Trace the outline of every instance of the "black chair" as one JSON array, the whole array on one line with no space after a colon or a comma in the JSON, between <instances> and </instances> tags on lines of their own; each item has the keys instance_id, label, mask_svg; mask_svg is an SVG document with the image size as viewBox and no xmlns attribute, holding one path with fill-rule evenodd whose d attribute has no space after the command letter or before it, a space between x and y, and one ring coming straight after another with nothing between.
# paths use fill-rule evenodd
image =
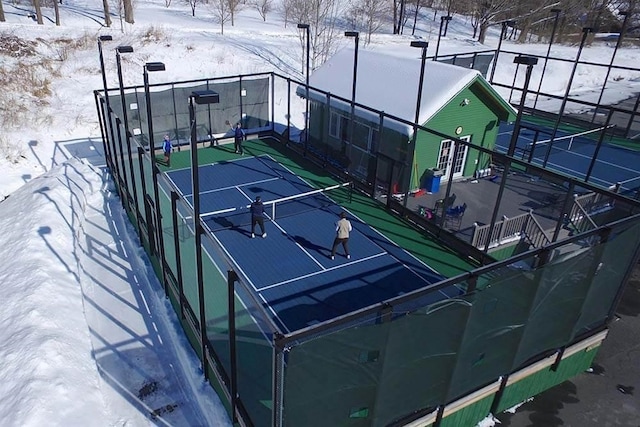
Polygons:
<instances>
[{"instance_id":1,"label":"black chair","mask_svg":"<svg viewBox=\"0 0 640 427\"><path fill-rule=\"evenodd\" d=\"M439 211L446 212L446 210L450 208L455 202L456 198L456 194L452 193L449 197L442 199L438 199L435 203L433 210L434 215L437 215Z\"/></svg>"}]
</instances>

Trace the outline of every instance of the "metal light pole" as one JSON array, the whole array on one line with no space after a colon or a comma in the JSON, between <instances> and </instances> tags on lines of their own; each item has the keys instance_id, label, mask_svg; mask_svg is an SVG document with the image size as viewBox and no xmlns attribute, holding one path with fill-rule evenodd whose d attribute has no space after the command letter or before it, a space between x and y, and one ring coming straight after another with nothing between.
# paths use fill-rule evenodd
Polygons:
<instances>
[{"instance_id":1,"label":"metal light pole","mask_svg":"<svg viewBox=\"0 0 640 427\"><path fill-rule=\"evenodd\" d=\"M108 90L106 76L102 46L102 42L114 40L111 35L102 35L98 37L98 42L99 58L105 96L105 102L108 125L107 137L107 141L103 141L103 145L105 153L106 160L109 167L112 171L114 169L114 165L112 155L110 150L111 148L110 143L114 143L115 141L111 116Z\"/></svg>"},{"instance_id":2,"label":"metal light pole","mask_svg":"<svg viewBox=\"0 0 640 427\"><path fill-rule=\"evenodd\" d=\"M357 78L357 64L358 58L359 36L359 32L355 31L347 31L343 34L347 37L353 37L355 41L354 62L352 88L351 113L350 136L349 147L347 153L347 171L350 172L352 163L351 158L352 147L354 142L355 132L355 106Z\"/></svg>"},{"instance_id":3,"label":"metal light pole","mask_svg":"<svg viewBox=\"0 0 640 427\"><path fill-rule=\"evenodd\" d=\"M558 128L564 112L574 76L576 71L580 56L587 38L588 34L594 31L592 27L586 27L582 29L583 34L579 48L575 59L574 64L561 105L560 109L557 116L545 156L542 167L546 167L553 143L557 133Z\"/></svg>"},{"instance_id":4,"label":"metal light pole","mask_svg":"<svg viewBox=\"0 0 640 427\"><path fill-rule=\"evenodd\" d=\"M437 60L442 32L442 30L444 23L449 21L453 18L450 16L441 16L441 20L437 42L435 54L433 60Z\"/></svg>"},{"instance_id":5,"label":"metal light pole","mask_svg":"<svg viewBox=\"0 0 640 427\"><path fill-rule=\"evenodd\" d=\"M519 65L521 64L527 66L525 80L518 111L507 153L508 156L513 156L516 147L520 129L520 125L529 84L533 67L538 63L538 58L529 56L517 56L513 62Z\"/></svg>"},{"instance_id":6,"label":"metal light pole","mask_svg":"<svg viewBox=\"0 0 640 427\"><path fill-rule=\"evenodd\" d=\"M502 27L498 44L495 56L493 62L489 83L493 83L493 79L499 55L501 48L502 41L505 37L508 24L509 25L514 26L517 21L511 20L502 21Z\"/></svg>"},{"instance_id":7,"label":"metal light pole","mask_svg":"<svg viewBox=\"0 0 640 427\"><path fill-rule=\"evenodd\" d=\"M305 154L308 146L309 136L309 81L310 59L310 24L301 23L296 26L300 29L304 29L306 34L306 65L305 96L306 100L305 121L305 142L304 146Z\"/></svg>"},{"instance_id":8,"label":"metal light pole","mask_svg":"<svg viewBox=\"0 0 640 427\"><path fill-rule=\"evenodd\" d=\"M206 324L204 297L203 265L202 260L201 235L204 231L201 225L198 162L196 123L195 109L194 104L206 104L219 103L219 94L210 90L204 90L202 91L193 91L189 98L189 109L191 136L190 146L191 156L192 192L193 196L194 224L194 233L196 266L197 286L198 286L200 339L202 360L202 369L205 377L208 381L208 366Z\"/></svg>"},{"instance_id":9,"label":"metal light pole","mask_svg":"<svg viewBox=\"0 0 640 427\"><path fill-rule=\"evenodd\" d=\"M419 48L421 49L421 70L418 85L418 89L414 122L415 126L410 145L407 150L406 161L407 159L407 188L404 199L404 206L406 207L408 199L408 194L410 190L411 184L410 182L412 174L413 161L415 150L418 130L417 127L422 123L419 123L421 102L423 88L425 67L428 44L426 41L412 41L409 46Z\"/></svg>"},{"instance_id":10,"label":"metal light pole","mask_svg":"<svg viewBox=\"0 0 640 427\"><path fill-rule=\"evenodd\" d=\"M156 222L154 230L158 244L158 251L160 259L160 263L162 274L162 282L166 294L168 290L168 284L165 266L164 243L163 237L162 216L161 214L157 176L160 172L157 166L155 154L155 146L153 134L151 100L150 93L148 72L165 71L165 64L161 62L148 62L143 67L143 75L148 128L149 138L149 151L150 155L154 196L155 212ZM148 231L152 224L148 223Z\"/></svg>"},{"instance_id":11,"label":"metal light pole","mask_svg":"<svg viewBox=\"0 0 640 427\"><path fill-rule=\"evenodd\" d=\"M618 48L621 46L622 41L628 22L631 13L626 11L622 11L618 14L624 16L624 18L621 31L615 46L611 59L601 90L598 100L596 109L595 110L591 122L593 123L595 120L598 108L602 100L606 84L617 53Z\"/></svg>"},{"instance_id":12,"label":"metal light pole","mask_svg":"<svg viewBox=\"0 0 640 427\"><path fill-rule=\"evenodd\" d=\"M125 133L125 139L128 147L130 147L130 135L128 121L126 102L122 75L121 58L121 53L131 53L135 50L130 46L125 45L116 47L116 58L119 87L122 105L123 116L122 121L124 125ZM121 179L123 179L127 190L125 193L129 197L124 161L124 152L120 140L118 145L120 146L122 174Z\"/></svg>"},{"instance_id":13,"label":"metal light pole","mask_svg":"<svg viewBox=\"0 0 640 427\"><path fill-rule=\"evenodd\" d=\"M553 43L561 11L562 10L558 8L554 8L549 11L555 14L555 18L553 27L544 63L541 76L538 87L533 107L535 109L541 88L543 79L550 53L551 48Z\"/></svg>"},{"instance_id":14,"label":"metal light pole","mask_svg":"<svg viewBox=\"0 0 640 427\"><path fill-rule=\"evenodd\" d=\"M443 34L443 36L445 36L446 37L448 29L449 21L450 23L451 19L447 19L445 23ZM451 18L450 15L449 18Z\"/></svg>"}]
</instances>

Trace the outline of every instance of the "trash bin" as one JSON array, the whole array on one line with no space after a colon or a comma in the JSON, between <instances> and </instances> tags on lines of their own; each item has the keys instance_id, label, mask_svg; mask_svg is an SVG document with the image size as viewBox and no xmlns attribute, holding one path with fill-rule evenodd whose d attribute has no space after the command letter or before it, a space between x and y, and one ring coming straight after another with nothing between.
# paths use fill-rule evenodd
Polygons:
<instances>
[{"instance_id":1,"label":"trash bin","mask_svg":"<svg viewBox=\"0 0 640 427\"><path fill-rule=\"evenodd\" d=\"M440 188L440 183L443 172L441 169L435 168L430 168L425 171L425 178L423 187L427 192L434 193L438 193Z\"/></svg>"}]
</instances>

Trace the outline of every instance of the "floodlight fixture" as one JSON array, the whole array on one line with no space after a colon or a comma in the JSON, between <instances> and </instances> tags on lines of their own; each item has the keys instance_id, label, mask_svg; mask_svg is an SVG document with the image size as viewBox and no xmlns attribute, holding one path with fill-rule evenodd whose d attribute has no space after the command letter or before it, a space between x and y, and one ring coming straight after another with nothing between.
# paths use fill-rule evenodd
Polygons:
<instances>
[{"instance_id":1,"label":"floodlight fixture","mask_svg":"<svg viewBox=\"0 0 640 427\"><path fill-rule=\"evenodd\" d=\"M411 47L422 48L428 48L429 43L425 41L411 41L410 45Z\"/></svg>"},{"instance_id":2,"label":"floodlight fixture","mask_svg":"<svg viewBox=\"0 0 640 427\"><path fill-rule=\"evenodd\" d=\"M147 71L152 72L161 71L165 71L166 69L165 64L162 62L147 62L144 67Z\"/></svg>"},{"instance_id":3,"label":"floodlight fixture","mask_svg":"<svg viewBox=\"0 0 640 427\"><path fill-rule=\"evenodd\" d=\"M299 23L298 25L297 23L297 28L300 29L309 29L309 24L303 23Z\"/></svg>"},{"instance_id":4,"label":"floodlight fixture","mask_svg":"<svg viewBox=\"0 0 640 427\"><path fill-rule=\"evenodd\" d=\"M345 31L344 35L347 37L359 37L359 32L357 31Z\"/></svg>"},{"instance_id":5,"label":"floodlight fixture","mask_svg":"<svg viewBox=\"0 0 640 427\"><path fill-rule=\"evenodd\" d=\"M441 21L451 21L452 17L453 16L448 15L446 16L441 16Z\"/></svg>"},{"instance_id":6,"label":"floodlight fixture","mask_svg":"<svg viewBox=\"0 0 640 427\"><path fill-rule=\"evenodd\" d=\"M118 53L130 53L134 52L134 50L132 46L126 45L122 45L115 48Z\"/></svg>"},{"instance_id":7,"label":"floodlight fixture","mask_svg":"<svg viewBox=\"0 0 640 427\"><path fill-rule=\"evenodd\" d=\"M210 90L202 90L198 91L194 91L190 94L196 104L200 105L205 104L210 104L219 103L219 95L217 92Z\"/></svg>"},{"instance_id":8,"label":"floodlight fixture","mask_svg":"<svg viewBox=\"0 0 640 427\"><path fill-rule=\"evenodd\" d=\"M113 39L114 38L110 35L100 35L98 38L98 40L102 42L103 41L112 41Z\"/></svg>"},{"instance_id":9,"label":"floodlight fixture","mask_svg":"<svg viewBox=\"0 0 640 427\"><path fill-rule=\"evenodd\" d=\"M535 65L539 62L537 57L529 56L516 56L513 61L513 63L518 64L530 66L528 65Z\"/></svg>"}]
</instances>

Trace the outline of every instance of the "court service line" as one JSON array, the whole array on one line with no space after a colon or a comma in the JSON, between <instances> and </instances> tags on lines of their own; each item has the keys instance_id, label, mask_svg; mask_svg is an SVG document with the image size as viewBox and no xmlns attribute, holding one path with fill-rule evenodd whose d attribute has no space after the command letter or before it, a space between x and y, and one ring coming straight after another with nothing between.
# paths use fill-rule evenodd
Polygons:
<instances>
[{"instance_id":1,"label":"court service line","mask_svg":"<svg viewBox=\"0 0 640 427\"><path fill-rule=\"evenodd\" d=\"M442 275L414 255L398 245L389 238L373 227L336 202L332 198L325 194L325 198L326 197L333 202L336 206L340 206L343 210L347 211L353 217L358 219L364 225L378 234L383 238L393 245L399 248L404 252L438 276L442 276ZM413 273L419 277L428 284L431 284L426 279L416 272L409 267L404 263L397 258L390 254L389 255L391 256L402 265L407 268ZM284 165L281 166L286 169L300 180L307 185L311 185L300 177L294 173ZM381 246L374 242L361 232L366 239L370 241L375 245L384 250Z\"/></svg>"},{"instance_id":2,"label":"court service line","mask_svg":"<svg viewBox=\"0 0 640 427\"><path fill-rule=\"evenodd\" d=\"M638 174L640 174L640 171L634 170L636 169L631 169L624 166L621 166L615 163L612 163L608 161L600 160L596 159L596 163L601 163L608 166L612 166L615 168ZM559 149L560 150L565 152L579 157L583 157L588 159L592 159L592 156L590 156L572 151L571 150ZM578 172L576 171L574 170L574 172Z\"/></svg>"},{"instance_id":3,"label":"court service line","mask_svg":"<svg viewBox=\"0 0 640 427\"><path fill-rule=\"evenodd\" d=\"M267 286L257 289L258 292L260 292L292 282L299 280L308 278L320 274L330 271L350 266L382 256L387 255L387 252L384 252L373 255L347 263L328 268L323 268L322 270L314 272L301 276L300 276Z\"/></svg>"},{"instance_id":4,"label":"court service line","mask_svg":"<svg viewBox=\"0 0 640 427\"><path fill-rule=\"evenodd\" d=\"M264 183L281 179L281 178L277 177L274 177L266 179L250 182L244 183L240 185L237 185L239 184L219 188L203 191L200 192L201 196L203 194L215 193L215 192L227 190L244 186L248 186L253 185ZM192 196L193 194L192 192L191 194L185 195L185 197Z\"/></svg>"},{"instance_id":5,"label":"court service line","mask_svg":"<svg viewBox=\"0 0 640 427\"><path fill-rule=\"evenodd\" d=\"M312 255L303 247L297 242L294 239L290 238L288 233L273 219L271 221L282 233L286 235L288 239L292 240L306 255L321 268L325 271L325 267Z\"/></svg>"},{"instance_id":6,"label":"court service line","mask_svg":"<svg viewBox=\"0 0 640 427\"><path fill-rule=\"evenodd\" d=\"M247 274L244 272L240 266L231 255L224 246L215 235L211 232L210 234L214 240L215 239L219 246L231 260L234 260L234 266L250 284L254 291L258 292L258 290ZM281 325L288 331L285 332L290 332L285 323L280 318L275 311L269 302L265 300L262 296L258 294L262 300L266 305L273 316L278 319ZM217 264L213 260L207 252L207 254L217 269Z\"/></svg>"},{"instance_id":7,"label":"court service line","mask_svg":"<svg viewBox=\"0 0 640 427\"><path fill-rule=\"evenodd\" d=\"M215 239L219 246L227 255L229 259L234 260L234 267L241 271L243 276L250 284L252 288L256 291L256 288L249 278L240 268L238 264L221 243L217 237L213 233L209 233L213 239ZM270 304L266 301L262 295L258 294L260 298L274 317L277 318L280 323L286 330L286 332L290 332L286 325L279 317ZM203 247L202 249L206 254L215 268L223 278L225 275L220 269L217 263L213 259L213 258L207 249ZM248 314L253 318L256 324L260 323L251 312L252 311L244 302L242 298L238 298ZM272 339L260 328L258 328L266 340L268 341ZM234 294L238 294L234 290Z\"/></svg>"},{"instance_id":8,"label":"court service line","mask_svg":"<svg viewBox=\"0 0 640 427\"><path fill-rule=\"evenodd\" d=\"M265 299L263 295L258 292L260 291L256 291L258 296L269 309L275 319L279 322L281 327L285 330L281 331L285 333L290 333L291 331L286 324L272 307L270 302ZM268 342L272 342L273 338L266 337Z\"/></svg>"},{"instance_id":9,"label":"court service line","mask_svg":"<svg viewBox=\"0 0 640 427\"><path fill-rule=\"evenodd\" d=\"M288 239L293 240L294 243L312 260L321 268L324 269L324 266L304 248L297 242L289 237L289 234L274 220L276 219L271 218L271 223L273 223L282 233L286 235ZM251 199L240 187L236 187L247 199L251 201Z\"/></svg>"}]
</instances>

